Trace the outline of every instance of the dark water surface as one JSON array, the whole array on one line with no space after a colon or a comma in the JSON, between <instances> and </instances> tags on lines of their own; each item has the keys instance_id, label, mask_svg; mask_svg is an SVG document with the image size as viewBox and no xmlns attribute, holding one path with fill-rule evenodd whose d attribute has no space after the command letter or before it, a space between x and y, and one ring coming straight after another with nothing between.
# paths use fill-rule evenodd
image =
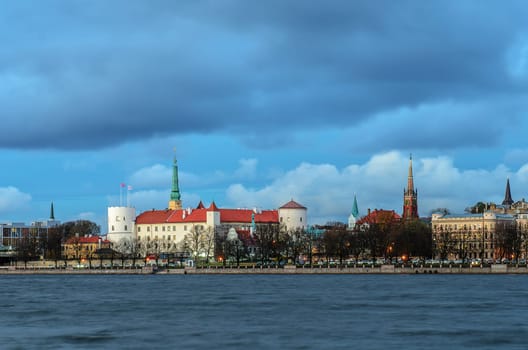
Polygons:
<instances>
[{"instance_id":1,"label":"dark water surface","mask_svg":"<svg viewBox=\"0 0 528 350\"><path fill-rule=\"evenodd\" d=\"M306 276L258 275L233 276L229 275L75 276L0 276L0 349L327 349L528 349L528 275L487 276L457 275L310 275Z\"/></svg>"}]
</instances>

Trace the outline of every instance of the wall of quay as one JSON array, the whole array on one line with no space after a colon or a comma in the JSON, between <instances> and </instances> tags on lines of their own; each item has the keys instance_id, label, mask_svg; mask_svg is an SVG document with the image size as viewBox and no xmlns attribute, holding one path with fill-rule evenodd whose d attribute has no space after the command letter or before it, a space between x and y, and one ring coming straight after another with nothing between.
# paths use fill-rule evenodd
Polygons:
<instances>
[{"instance_id":1,"label":"wall of quay","mask_svg":"<svg viewBox=\"0 0 528 350\"><path fill-rule=\"evenodd\" d=\"M292 266L276 267L242 267L238 268L234 267L205 267L201 268L191 267L176 269L169 269L150 267L123 269L76 269L72 268L58 269L29 267L31 268L15 267L11 266L7 267L0 267L0 275L14 274L29 275L33 274L46 275L62 274L71 275L94 275L99 274L122 275L133 275L166 274L177 275L188 274L192 275L207 274L236 274L240 275L245 274L285 274L289 275L302 274L528 274L528 269L525 265L521 267L504 265L478 266L474 267L452 266L447 266L437 267L431 266L411 267L407 266L405 267L389 265L371 267L323 267L305 268Z\"/></svg>"},{"instance_id":2,"label":"wall of quay","mask_svg":"<svg viewBox=\"0 0 528 350\"><path fill-rule=\"evenodd\" d=\"M412 267L398 267L391 265L384 265L375 267L334 267L304 268L292 266L286 266L283 268L261 268L257 267L239 268L217 268L213 267L205 268L186 268L177 272L187 274L528 274L528 268L503 265L479 266L473 267L451 266L436 267L432 266ZM162 271L157 273L175 273L174 270Z\"/></svg>"},{"instance_id":3,"label":"wall of quay","mask_svg":"<svg viewBox=\"0 0 528 350\"><path fill-rule=\"evenodd\" d=\"M27 268L10 266L8 267L0 267L0 275L16 274L17 275L55 275L59 274L72 275L98 275L102 274L111 275L142 275L155 273L155 271L152 267L148 267L128 269L75 269L70 267L62 269L32 267Z\"/></svg>"}]
</instances>

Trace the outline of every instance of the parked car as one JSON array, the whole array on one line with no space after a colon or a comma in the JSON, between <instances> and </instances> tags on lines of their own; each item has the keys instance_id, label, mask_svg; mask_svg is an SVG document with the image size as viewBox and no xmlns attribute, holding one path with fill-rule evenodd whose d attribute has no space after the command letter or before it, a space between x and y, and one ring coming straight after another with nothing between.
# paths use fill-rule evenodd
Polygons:
<instances>
[{"instance_id":1,"label":"parked car","mask_svg":"<svg viewBox=\"0 0 528 350\"><path fill-rule=\"evenodd\" d=\"M470 263L472 267L473 266L480 266L482 262L481 259L477 258L478 259L472 259Z\"/></svg>"}]
</instances>

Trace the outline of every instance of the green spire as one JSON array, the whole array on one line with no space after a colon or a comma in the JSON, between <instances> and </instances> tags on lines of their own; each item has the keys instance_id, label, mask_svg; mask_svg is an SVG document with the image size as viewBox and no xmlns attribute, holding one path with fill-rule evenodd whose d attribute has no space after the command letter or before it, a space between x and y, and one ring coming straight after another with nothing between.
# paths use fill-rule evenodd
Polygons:
<instances>
[{"instance_id":1,"label":"green spire","mask_svg":"<svg viewBox=\"0 0 528 350\"><path fill-rule=\"evenodd\" d=\"M170 198L171 200L175 200L179 201L180 199L180 194L178 182L178 169L176 157L174 157L173 170L172 184L172 188Z\"/></svg>"},{"instance_id":2,"label":"green spire","mask_svg":"<svg viewBox=\"0 0 528 350\"><path fill-rule=\"evenodd\" d=\"M353 206L351 214L355 217L357 218L359 214L358 206L357 202L356 195L354 195L354 199Z\"/></svg>"},{"instance_id":3,"label":"green spire","mask_svg":"<svg viewBox=\"0 0 528 350\"><path fill-rule=\"evenodd\" d=\"M54 211L54 206L52 201L51 203L50 216L50 220L55 220Z\"/></svg>"}]
</instances>

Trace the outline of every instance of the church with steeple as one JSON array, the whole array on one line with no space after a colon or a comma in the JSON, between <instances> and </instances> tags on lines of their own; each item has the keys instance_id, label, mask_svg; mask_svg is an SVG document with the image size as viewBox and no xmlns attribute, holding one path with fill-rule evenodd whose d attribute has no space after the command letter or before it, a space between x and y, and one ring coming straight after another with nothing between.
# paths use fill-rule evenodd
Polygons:
<instances>
[{"instance_id":1,"label":"church with steeple","mask_svg":"<svg viewBox=\"0 0 528 350\"><path fill-rule=\"evenodd\" d=\"M348 219L348 230L354 230L356 226L356 224L359 219L359 213L356 195L354 195L354 199L351 213Z\"/></svg>"},{"instance_id":2,"label":"church with steeple","mask_svg":"<svg viewBox=\"0 0 528 350\"><path fill-rule=\"evenodd\" d=\"M412 164L412 154L409 159L408 178L408 182L407 187L404 191L403 216L402 214L403 220L413 220L419 218L417 201L418 191L414 189L413 171Z\"/></svg>"}]
</instances>

